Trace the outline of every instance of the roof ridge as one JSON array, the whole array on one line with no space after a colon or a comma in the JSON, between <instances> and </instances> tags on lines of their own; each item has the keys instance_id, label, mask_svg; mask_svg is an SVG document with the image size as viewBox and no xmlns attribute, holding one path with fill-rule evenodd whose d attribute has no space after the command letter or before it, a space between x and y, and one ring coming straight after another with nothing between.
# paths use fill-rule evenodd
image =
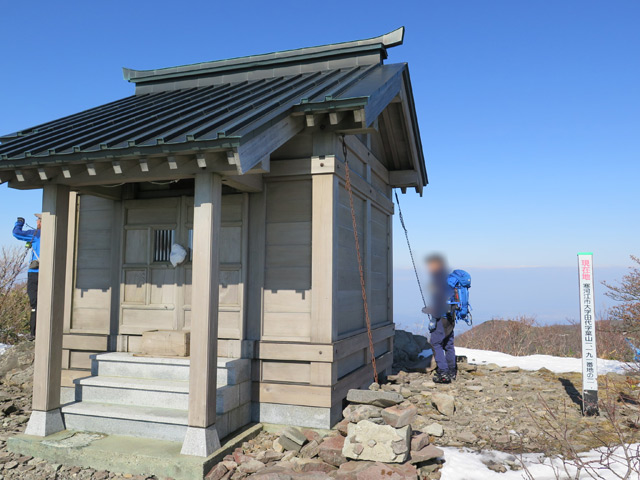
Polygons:
<instances>
[{"instance_id":1,"label":"roof ridge","mask_svg":"<svg viewBox=\"0 0 640 480\"><path fill-rule=\"evenodd\" d=\"M205 75L227 74L231 72L275 66L283 66L311 61L316 62L320 60L341 56L356 57L361 54L367 54L376 51L382 51L382 58L386 58L386 49L403 44L405 26L379 36L365 39L283 51L197 63L179 66L148 70L139 70L123 68L123 75L126 80L133 83L142 83L163 81L179 77L187 77Z\"/></svg>"}]
</instances>

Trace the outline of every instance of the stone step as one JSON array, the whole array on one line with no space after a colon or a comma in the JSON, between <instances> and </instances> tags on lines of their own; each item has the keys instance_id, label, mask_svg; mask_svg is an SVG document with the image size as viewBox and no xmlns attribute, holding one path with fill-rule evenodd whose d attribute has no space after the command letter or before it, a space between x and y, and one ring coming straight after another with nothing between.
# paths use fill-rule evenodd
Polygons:
<instances>
[{"instance_id":1,"label":"stone step","mask_svg":"<svg viewBox=\"0 0 640 480\"><path fill-rule=\"evenodd\" d=\"M164 380L189 381L189 366L190 362L188 358L162 358L135 356L130 353L113 352L104 354L98 354L93 357L92 366L92 375L97 376L141 378ZM250 380L251 359L218 358L217 383L218 387L226 385L235 385Z\"/></svg>"},{"instance_id":2,"label":"stone step","mask_svg":"<svg viewBox=\"0 0 640 480\"><path fill-rule=\"evenodd\" d=\"M135 356L130 353L111 352L113 353L99 354L95 355L92 359L92 375L97 376L119 377L142 378L162 380L189 381L189 359L175 358L156 358Z\"/></svg>"},{"instance_id":3,"label":"stone step","mask_svg":"<svg viewBox=\"0 0 640 480\"><path fill-rule=\"evenodd\" d=\"M121 377L96 376L76 380L76 400L84 402L96 402L109 404L164 408L183 410L188 410L188 403L189 385L188 381L147 379L143 378Z\"/></svg>"},{"instance_id":4,"label":"stone step","mask_svg":"<svg viewBox=\"0 0 640 480\"><path fill-rule=\"evenodd\" d=\"M146 438L154 438L167 441L182 442L186 433L188 413L184 410L121 405L93 402L80 402L63 406L62 411L66 430L86 431L116 435L122 435Z\"/></svg>"},{"instance_id":5,"label":"stone step","mask_svg":"<svg viewBox=\"0 0 640 480\"><path fill-rule=\"evenodd\" d=\"M163 408L188 410L189 383L185 381L148 379L141 378L97 376L79 379L75 380L76 388L76 400L83 402L93 402L118 405L125 405L156 408ZM216 405L217 414L224 414L239 406L241 402L245 403L250 401L250 382L246 381L239 385L224 385L217 388Z\"/></svg>"}]
</instances>

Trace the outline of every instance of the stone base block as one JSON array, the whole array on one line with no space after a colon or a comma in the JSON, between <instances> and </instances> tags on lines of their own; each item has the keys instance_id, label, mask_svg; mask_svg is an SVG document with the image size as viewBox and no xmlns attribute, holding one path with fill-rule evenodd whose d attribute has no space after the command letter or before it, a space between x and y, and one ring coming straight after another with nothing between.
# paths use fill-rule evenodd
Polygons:
<instances>
[{"instance_id":1,"label":"stone base block","mask_svg":"<svg viewBox=\"0 0 640 480\"><path fill-rule=\"evenodd\" d=\"M49 411L32 411L30 418L26 427L25 434L34 436L45 437L58 432L65 430L65 427L60 409L56 409Z\"/></svg>"},{"instance_id":2,"label":"stone base block","mask_svg":"<svg viewBox=\"0 0 640 480\"><path fill-rule=\"evenodd\" d=\"M203 457L207 457L217 450L221 447L219 436L215 424L206 428L192 427L188 427L183 443L181 451L181 455L187 455Z\"/></svg>"},{"instance_id":3,"label":"stone base block","mask_svg":"<svg viewBox=\"0 0 640 480\"><path fill-rule=\"evenodd\" d=\"M302 406L270 403L252 403L252 420L257 422L284 425L289 425L322 429L331 429L342 417L342 411L337 405L331 408Z\"/></svg>"}]
</instances>

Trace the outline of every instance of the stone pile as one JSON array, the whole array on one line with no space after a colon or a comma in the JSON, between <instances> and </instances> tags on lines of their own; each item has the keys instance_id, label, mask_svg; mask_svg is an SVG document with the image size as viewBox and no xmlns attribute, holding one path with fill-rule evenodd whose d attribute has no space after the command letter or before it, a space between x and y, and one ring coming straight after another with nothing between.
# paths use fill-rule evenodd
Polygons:
<instances>
[{"instance_id":1,"label":"stone pile","mask_svg":"<svg viewBox=\"0 0 640 480\"><path fill-rule=\"evenodd\" d=\"M431 444L428 432L412 429L411 425L417 417L418 408L398 393L381 391L374 383L373 390L349 390L347 400L352 403L343 412L345 419L340 427L344 431L346 422L346 438L342 453L346 458L384 463L408 463L419 468L439 464L438 459L444 457L444 452ZM416 478L415 469L412 478Z\"/></svg>"}]
</instances>

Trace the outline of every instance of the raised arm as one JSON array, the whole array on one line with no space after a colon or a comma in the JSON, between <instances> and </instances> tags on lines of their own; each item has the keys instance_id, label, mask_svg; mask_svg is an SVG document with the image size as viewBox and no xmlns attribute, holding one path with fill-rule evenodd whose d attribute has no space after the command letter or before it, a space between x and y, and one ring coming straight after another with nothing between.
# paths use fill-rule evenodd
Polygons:
<instances>
[{"instance_id":1,"label":"raised arm","mask_svg":"<svg viewBox=\"0 0 640 480\"><path fill-rule=\"evenodd\" d=\"M23 241L29 241L33 239L36 230L29 229L31 230L23 230L25 222L23 218L19 218L16 222L13 229L13 236L17 239Z\"/></svg>"}]
</instances>

